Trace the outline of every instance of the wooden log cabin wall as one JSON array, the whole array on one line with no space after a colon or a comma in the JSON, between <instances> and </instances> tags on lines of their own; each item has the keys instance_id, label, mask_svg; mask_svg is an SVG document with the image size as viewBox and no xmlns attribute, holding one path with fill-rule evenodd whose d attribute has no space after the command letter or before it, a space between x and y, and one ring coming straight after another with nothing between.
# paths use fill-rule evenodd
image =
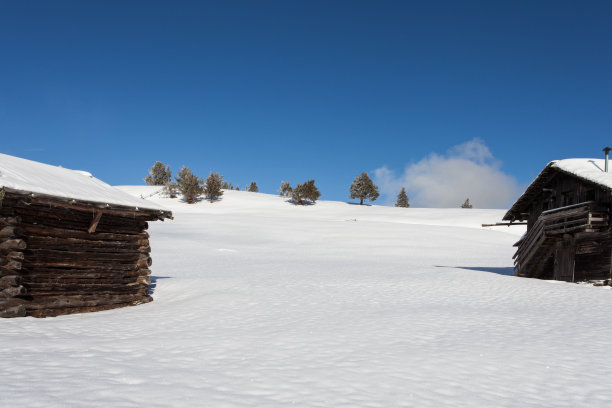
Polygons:
<instances>
[{"instance_id":1,"label":"wooden log cabin wall","mask_svg":"<svg viewBox=\"0 0 612 408\"><path fill-rule=\"evenodd\" d=\"M527 233L515 245L517 249L514 259L516 276L520 276L569 281L574 282L588 280L603 280L612 278L612 233L610 227L610 211L612 207L612 175L604 171L602 160L590 159L569 159L550 163L540 174L503 218L510 222L527 220Z\"/></svg>"},{"instance_id":2,"label":"wooden log cabin wall","mask_svg":"<svg viewBox=\"0 0 612 408\"><path fill-rule=\"evenodd\" d=\"M152 261L147 230L149 221L171 219L173 214L151 203L131 196L127 198L120 196L126 194L107 185L101 185L106 196L117 195L123 199L122 204L116 204L61 197L4 187L0 187L0 317L18 317L23 316L46 317L66 314L97 311L144 303L152 300L148 290ZM145 208L124 205L126 200L149 207ZM99 180L84 180L85 186L94 181L100 184ZM0 178L3 169L0 165Z\"/></svg>"}]
</instances>

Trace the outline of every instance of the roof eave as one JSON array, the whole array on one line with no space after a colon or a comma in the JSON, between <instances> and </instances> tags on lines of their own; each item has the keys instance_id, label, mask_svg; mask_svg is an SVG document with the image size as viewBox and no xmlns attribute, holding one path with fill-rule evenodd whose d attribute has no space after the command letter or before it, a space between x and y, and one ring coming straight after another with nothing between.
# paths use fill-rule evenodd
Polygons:
<instances>
[{"instance_id":1,"label":"roof eave","mask_svg":"<svg viewBox=\"0 0 612 408\"><path fill-rule=\"evenodd\" d=\"M22 190L6 187L2 187L3 190L10 193L26 196L31 200L41 203L47 203L51 205L55 205L80 210L87 209L120 215L121 214L141 214L150 216L155 219L160 220L169 219L173 219L172 211L155 208L151 208L132 206L121 205L94 201L80 200L70 198L51 195Z\"/></svg>"}]
</instances>

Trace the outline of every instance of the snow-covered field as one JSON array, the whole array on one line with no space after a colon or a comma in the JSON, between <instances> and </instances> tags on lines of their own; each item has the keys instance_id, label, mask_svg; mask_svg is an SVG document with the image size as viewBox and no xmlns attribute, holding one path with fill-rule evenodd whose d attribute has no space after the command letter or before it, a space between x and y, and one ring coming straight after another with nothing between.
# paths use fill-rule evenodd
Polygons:
<instances>
[{"instance_id":1,"label":"snow-covered field","mask_svg":"<svg viewBox=\"0 0 612 408\"><path fill-rule=\"evenodd\" d=\"M155 301L146 305L103 312L44 319L0 319L0 407L336 407L612 407L610 386L612 338L612 291L590 286L511 277L513 244L523 232L523 227L484 229L479 224L501 220L502 210L403 209L322 201L313 206L297 207L271 195L230 191L217 203L200 202L193 206L153 195L149 199L172 209L176 220L150 224ZM127 191L149 197L152 187L122 187Z\"/></svg>"}]
</instances>

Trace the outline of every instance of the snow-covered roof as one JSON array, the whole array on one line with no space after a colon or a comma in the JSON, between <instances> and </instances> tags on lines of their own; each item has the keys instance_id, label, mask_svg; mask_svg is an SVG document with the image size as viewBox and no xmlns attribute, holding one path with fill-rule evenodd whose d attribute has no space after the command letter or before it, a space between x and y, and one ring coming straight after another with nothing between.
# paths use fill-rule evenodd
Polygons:
<instances>
[{"instance_id":1,"label":"snow-covered roof","mask_svg":"<svg viewBox=\"0 0 612 408\"><path fill-rule=\"evenodd\" d=\"M542 188L556 172L561 172L572 175L579 179L596 184L607 190L612 190L612 161L610 161L610 172L605 172L605 159L579 158L573 158L571 159L557 160L550 162L527 188L523 195L518 199L504 216L504 220L522 219L524 213L533 199L537 197Z\"/></svg>"},{"instance_id":2,"label":"snow-covered roof","mask_svg":"<svg viewBox=\"0 0 612 408\"><path fill-rule=\"evenodd\" d=\"M63 168L12 156L0 153L0 187L27 192L90 202L122 206L147 210L167 210L159 205L131 195L113 187L94 177L88 172Z\"/></svg>"},{"instance_id":3,"label":"snow-covered roof","mask_svg":"<svg viewBox=\"0 0 612 408\"><path fill-rule=\"evenodd\" d=\"M599 159L574 158L576 159L567 159L554 161L549 165L553 168L556 168L560 170L574 175L580 178L597 184L612 190L612 172L605 172L605 159ZM612 166L612 160L609 164Z\"/></svg>"}]
</instances>

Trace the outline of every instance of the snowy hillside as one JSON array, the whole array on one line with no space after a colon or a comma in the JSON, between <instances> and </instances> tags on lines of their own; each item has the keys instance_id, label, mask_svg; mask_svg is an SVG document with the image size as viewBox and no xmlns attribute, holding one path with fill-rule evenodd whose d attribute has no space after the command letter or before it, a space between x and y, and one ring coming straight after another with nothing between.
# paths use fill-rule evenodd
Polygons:
<instances>
[{"instance_id":1,"label":"snowy hillside","mask_svg":"<svg viewBox=\"0 0 612 408\"><path fill-rule=\"evenodd\" d=\"M150 224L155 302L144 305L111 311L44 319L25 318L0 320L0 402L2 406L49 407L352 407L608 407L612 400L606 380L612 369L606 350L612 349L612 291L583 285L511 277L513 244L524 231L523 227L484 229L479 225L501 220L504 210L404 209L321 201L313 206L295 207L279 197L256 193L229 191L215 204L204 201L191 205L158 196L154 187L121 187L121 189L173 210L175 220Z\"/></svg>"}]
</instances>

